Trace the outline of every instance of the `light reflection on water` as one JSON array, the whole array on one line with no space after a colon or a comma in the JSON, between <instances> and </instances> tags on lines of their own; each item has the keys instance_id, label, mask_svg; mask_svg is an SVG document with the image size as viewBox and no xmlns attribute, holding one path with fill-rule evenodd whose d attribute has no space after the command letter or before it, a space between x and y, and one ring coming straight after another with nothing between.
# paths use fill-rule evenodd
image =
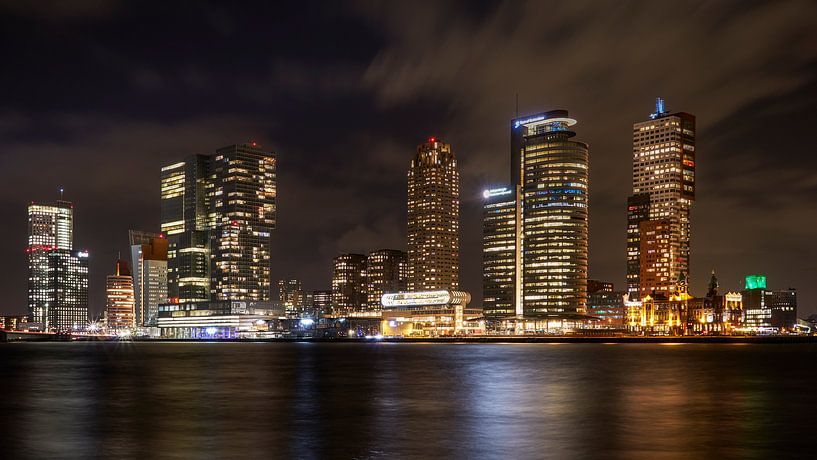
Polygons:
<instances>
[{"instance_id":1,"label":"light reflection on water","mask_svg":"<svg viewBox=\"0 0 817 460\"><path fill-rule=\"evenodd\" d=\"M556 347L535 344L467 345L364 344L110 343L29 344L0 345L1 458L171 457L280 458L480 457L485 458L678 458L791 456L805 453L816 425L812 414L817 404L817 373L813 365L817 347L810 345L754 345L741 347L693 344L675 348L649 344L572 344Z\"/></svg>"}]
</instances>

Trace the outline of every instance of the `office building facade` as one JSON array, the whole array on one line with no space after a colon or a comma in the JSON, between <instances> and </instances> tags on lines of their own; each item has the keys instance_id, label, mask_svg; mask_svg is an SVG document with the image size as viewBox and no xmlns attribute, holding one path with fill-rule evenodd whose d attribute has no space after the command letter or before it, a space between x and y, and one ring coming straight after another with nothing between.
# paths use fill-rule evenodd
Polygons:
<instances>
[{"instance_id":1,"label":"office building facade","mask_svg":"<svg viewBox=\"0 0 817 460\"><path fill-rule=\"evenodd\" d=\"M641 230L647 221L663 221L662 228L667 237L662 243L662 258L666 258L665 268L668 280L677 280L680 276L689 277L691 228L690 211L695 199L695 170L696 166L695 137L695 116L684 112L672 113L665 110L663 101L659 98L656 104L656 111L650 115L649 120L635 123L633 127L633 194L628 201L628 293L642 297L647 293L669 295L674 288L671 283L665 283L662 276L642 280L641 274L651 269L650 264L642 254Z\"/></svg>"},{"instance_id":2,"label":"office building facade","mask_svg":"<svg viewBox=\"0 0 817 460\"><path fill-rule=\"evenodd\" d=\"M333 258L332 289L332 314L338 316L366 310L368 304L367 287L367 257L362 254L343 254Z\"/></svg>"},{"instance_id":3,"label":"office building facade","mask_svg":"<svg viewBox=\"0 0 817 460\"><path fill-rule=\"evenodd\" d=\"M415 156L412 160L408 174L408 278L407 287L409 291L422 291L444 289L457 291L459 284L459 249L460 245L459 212L460 181L456 159L450 145L431 137L427 142L419 145Z\"/></svg>"},{"instance_id":4,"label":"office building facade","mask_svg":"<svg viewBox=\"0 0 817 460\"><path fill-rule=\"evenodd\" d=\"M158 304L168 303L168 240L160 234L130 230L129 235L133 273L135 310L135 316L134 321L137 326L156 326L158 311Z\"/></svg>"},{"instance_id":5,"label":"office building facade","mask_svg":"<svg viewBox=\"0 0 817 460\"><path fill-rule=\"evenodd\" d=\"M134 283L132 273L127 261L119 259L116 263L114 275L108 275L106 279L106 316L109 330L120 331L130 329L136 327L136 313L134 291Z\"/></svg>"},{"instance_id":6,"label":"office building facade","mask_svg":"<svg viewBox=\"0 0 817 460\"><path fill-rule=\"evenodd\" d=\"M483 297L486 318L496 320L513 318L518 324L512 328L550 329L549 320L578 320L587 310L589 150L587 144L573 140L575 133L570 128L577 123L565 110L555 110L514 119L511 123L511 186L484 190L483 195Z\"/></svg>"},{"instance_id":7,"label":"office building facade","mask_svg":"<svg viewBox=\"0 0 817 460\"><path fill-rule=\"evenodd\" d=\"M588 229L589 151L587 144L572 140L576 133L569 129L577 123L563 109L514 120L512 136L519 139L513 143L520 146L520 167L523 235L522 290L524 315L533 317L567 313L584 313L586 302L588 259Z\"/></svg>"},{"instance_id":8,"label":"office building facade","mask_svg":"<svg viewBox=\"0 0 817 460\"><path fill-rule=\"evenodd\" d=\"M748 275L745 280L745 289L741 292L742 296L745 321L747 327L758 330L774 330L791 329L795 326L797 319L797 300L796 289L780 290L776 291L767 289L766 277L762 275Z\"/></svg>"},{"instance_id":9,"label":"office building facade","mask_svg":"<svg viewBox=\"0 0 817 460\"><path fill-rule=\"evenodd\" d=\"M28 208L28 245L26 249L28 261L28 298L29 320L37 329L64 331L84 329L88 322L88 251L73 251L73 204L66 201L57 201L54 205L49 204L31 203Z\"/></svg>"},{"instance_id":10,"label":"office building facade","mask_svg":"<svg viewBox=\"0 0 817 460\"><path fill-rule=\"evenodd\" d=\"M370 253L367 258L367 290L368 304L367 309L371 311L379 311L381 307L381 298L383 294L404 292L407 288L407 278L408 270L407 253L403 251L390 249L381 249Z\"/></svg>"},{"instance_id":11,"label":"office building facade","mask_svg":"<svg viewBox=\"0 0 817 460\"><path fill-rule=\"evenodd\" d=\"M518 196L516 188L505 188L486 189L483 193L484 202L483 209L483 307L486 318L498 319L522 314L520 299L521 277L517 276L521 266L521 252L519 248L521 241L521 209L518 205Z\"/></svg>"},{"instance_id":12,"label":"office building facade","mask_svg":"<svg viewBox=\"0 0 817 460\"><path fill-rule=\"evenodd\" d=\"M301 281L296 279L280 280L277 282L278 294L278 298L283 306L287 316L291 316L296 317L306 313L306 300Z\"/></svg>"},{"instance_id":13,"label":"office building facade","mask_svg":"<svg viewBox=\"0 0 817 460\"><path fill-rule=\"evenodd\" d=\"M331 314L332 306L332 290L316 290L311 292L311 313L315 318L319 318Z\"/></svg>"}]
</instances>

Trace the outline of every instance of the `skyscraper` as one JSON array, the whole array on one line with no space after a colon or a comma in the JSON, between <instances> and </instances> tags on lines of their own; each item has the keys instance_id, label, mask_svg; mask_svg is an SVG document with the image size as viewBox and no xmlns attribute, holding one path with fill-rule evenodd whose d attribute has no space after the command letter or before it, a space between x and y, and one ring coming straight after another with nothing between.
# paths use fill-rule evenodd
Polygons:
<instances>
[{"instance_id":1,"label":"skyscraper","mask_svg":"<svg viewBox=\"0 0 817 460\"><path fill-rule=\"evenodd\" d=\"M526 320L525 328L549 328L548 323L536 325L538 321L574 320L586 311L588 259L588 221L589 153L587 144L571 140L576 135L569 128L577 123L565 110L555 110L514 119L511 123L511 185L483 191L483 284L484 312L487 318ZM518 330L520 323L513 327Z\"/></svg>"},{"instance_id":2,"label":"skyscraper","mask_svg":"<svg viewBox=\"0 0 817 460\"><path fill-rule=\"evenodd\" d=\"M191 155L183 161L163 167L161 171L161 230L168 240L168 297L174 301L183 303L188 302L210 300L210 243L209 238L212 221L209 206L208 192L211 188L210 158L204 155Z\"/></svg>"},{"instance_id":3,"label":"skyscraper","mask_svg":"<svg viewBox=\"0 0 817 460\"><path fill-rule=\"evenodd\" d=\"M511 153L521 155L520 168L523 237L522 288L524 314L531 317L567 313L584 313L586 304L588 257L588 212L589 152L587 144L571 140L575 135L569 128L577 123L563 110L556 110L513 121L512 146L518 146L521 150Z\"/></svg>"},{"instance_id":4,"label":"skyscraper","mask_svg":"<svg viewBox=\"0 0 817 460\"><path fill-rule=\"evenodd\" d=\"M108 327L113 330L121 330L136 327L135 316L134 285L131 271L126 260L119 259L116 263L115 273L106 277L106 307Z\"/></svg>"},{"instance_id":5,"label":"skyscraper","mask_svg":"<svg viewBox=\"0 0 817 460\"><path fill-rule=\"evenodd\" d=\"M521 302L517 302L520 293L521 279L517 274L521 265L521 252L517 246L521 241L520 208L517 202L517 187L511 188L506 187L484 190L483 221L483 305L484 313L487 318L496 319L523 314L522 310L517 311L517 306L521 306Z\"/></svg>"},{"instance_id":6,"label":"skyscraper","mask_svg":"<svg viewBox=\"0 0 817 460\"><path fill-rule=\"evenodd\" d=\"M160 234L130 230L129 234L133 272L135 307L135 325L140 326L156 326L158 311L158 305L168 301L168 263L167 259L168 249L168 241Z\"/></svg>"},{"instance_id":7,"label":"skyscraper","mask_svg":"<svg viewBox=\"0 0 817 460\"><path fill-rule=\"evenodd\" d=\"M408 173L408 291L421 291L447 289L458 290L459 284L459 191L460 183L456 160L450 145L432 137L425 143L419 145Z\"/></svg>"},{"instance_id":8,"label":"skyscraper","mask_svg":"<svg viewBox=\"0 0 817 460\"><path fill-rule=\"evenodd\" d=\"M695 116L683 112L671 113L664 109L664 101L658 97L655 112L650 115L649 120L635 123L633 127L633 194L628 201L628 291L632 295L654 292L669 295L674 289L672 282L683 277L689 279L690 241L690 210L695 198ZM641 252L641 232L646 220L653 221L661 220L667 240L661 242L661 258L666 260L666 274L671 283L664 283L661 278L648 280L640 279L641 273L657 267L651 267ZM656 225L646 225L650 229Z\"/></svg>"},{"instance_id":9,"label":"skyscraper","mask_svg":"<svg viewBox=\"0 0 817 460\"><path fill-rule=\"evenodd\" d=\"M381 298L383 294L403 292L407 289L407 252L391 249L382 249L369 253L367 260L367 284L368 310L379 311L381 307Z\"/></svg>"},{"instance_id":10,"label":"skyscraper","mask_svg":"<svg viewBox=\"0 0 817 460\"><path fill-rule=\"evenodd\" d=\"M27 248L29 277L28 286L28 304L30 321L37 324L42 330L59 330L64 331L84 328L88 321L88 253L84 251L73 251L73 204L65 201L58 201L53 205L31 203L28 209L28 244Z\"/></svg>"},{"instance_id":11,"label":"skyscraper","mask_svg":"<svg viewBox=\"0 0 817 460\"><path fill-rule=\"evenodd\" d=\"M343 254L333 258L332 293L332 309L334 315L344 315L365 310L368 303L367 290L367 276L366 272L367 256L360 254Z\"/></svg>"},{"instance_id":12,"label":"skyscraper","mask_svg":"<svg viewBox=\"0 0 817 460\"><path fill-rule=\"evenodd\" d=\"M276 159L273 153L262 150L254 143L224 147L218 150L212 161L213 181L211 208L213 215L213 229L210 236L212 262L211 266L212 294L216 300L246 300L267 301L271 299L270 282L270 236L276 225Z\"/></svg>"},{"instance_id":13,"label":"skyscraper","mask_svg":"<svg viewBox=\"0 0 817 460\"><path fill-rule=\"evenodd\" d=\"M267 301L271 298L270 281L270 236L276 225L276 158L274 153L262 150L254 143L223 147L211 155L193 155L181 162L162 168L162 231L166 233L170 244L168 255L169 275L169 296L179 302L211 300L246 300Z\"/></svg>"}]
</instances>

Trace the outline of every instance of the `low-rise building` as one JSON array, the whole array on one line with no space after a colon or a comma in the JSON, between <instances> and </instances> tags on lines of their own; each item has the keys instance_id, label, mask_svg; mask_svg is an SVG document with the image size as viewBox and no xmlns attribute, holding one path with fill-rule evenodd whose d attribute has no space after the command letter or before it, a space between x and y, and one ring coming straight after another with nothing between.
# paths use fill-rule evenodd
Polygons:
<instances>
[{"instance_id":1,"label":"low-rise building","mask_svg":"<svg viewBox=\"0 0 817 460\"><path fill-rule=\"evenodd\" d=\"M249 336L268 330L269 321L276 319L284 315L284 308L280 303L265 301L237 301L224 300L214 301L191 302L174 304L163 304L159 306L158 323L161 338L182 339L231 339Z\"/></svg>"},{"instance_id":2,"label":"low-rise building","mask_svg":"<svg viewBox=\"0 0 817 460\"><path fill-rule=\"evenodd\" d=\"M462 291L438 290L430 291L384 294L381 300L383 308L381 330L384 335L403 336L422 336L427 337L481 334L485 332L485 323L482 309L468 307L471 297L469 293Z\"/></svg>"}]
</instances>

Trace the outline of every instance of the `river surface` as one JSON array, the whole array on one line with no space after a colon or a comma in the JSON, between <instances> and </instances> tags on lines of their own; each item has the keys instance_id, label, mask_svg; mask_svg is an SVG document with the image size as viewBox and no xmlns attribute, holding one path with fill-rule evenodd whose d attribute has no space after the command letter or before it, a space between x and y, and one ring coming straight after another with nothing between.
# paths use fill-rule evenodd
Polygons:
<instances>
[{"instance_id":1,"label":"river surface","mask_svg":"<svg viewBox=\"0 0 817 460\"><path fill-rule=\"evenodd\" d=\"M329 343L120 343L0 343L0 458L557 458L561 459L610 458L635 459L690 458L817 458L817 345L627 344L440 344Z\"/></svg>"}]
</instances>

